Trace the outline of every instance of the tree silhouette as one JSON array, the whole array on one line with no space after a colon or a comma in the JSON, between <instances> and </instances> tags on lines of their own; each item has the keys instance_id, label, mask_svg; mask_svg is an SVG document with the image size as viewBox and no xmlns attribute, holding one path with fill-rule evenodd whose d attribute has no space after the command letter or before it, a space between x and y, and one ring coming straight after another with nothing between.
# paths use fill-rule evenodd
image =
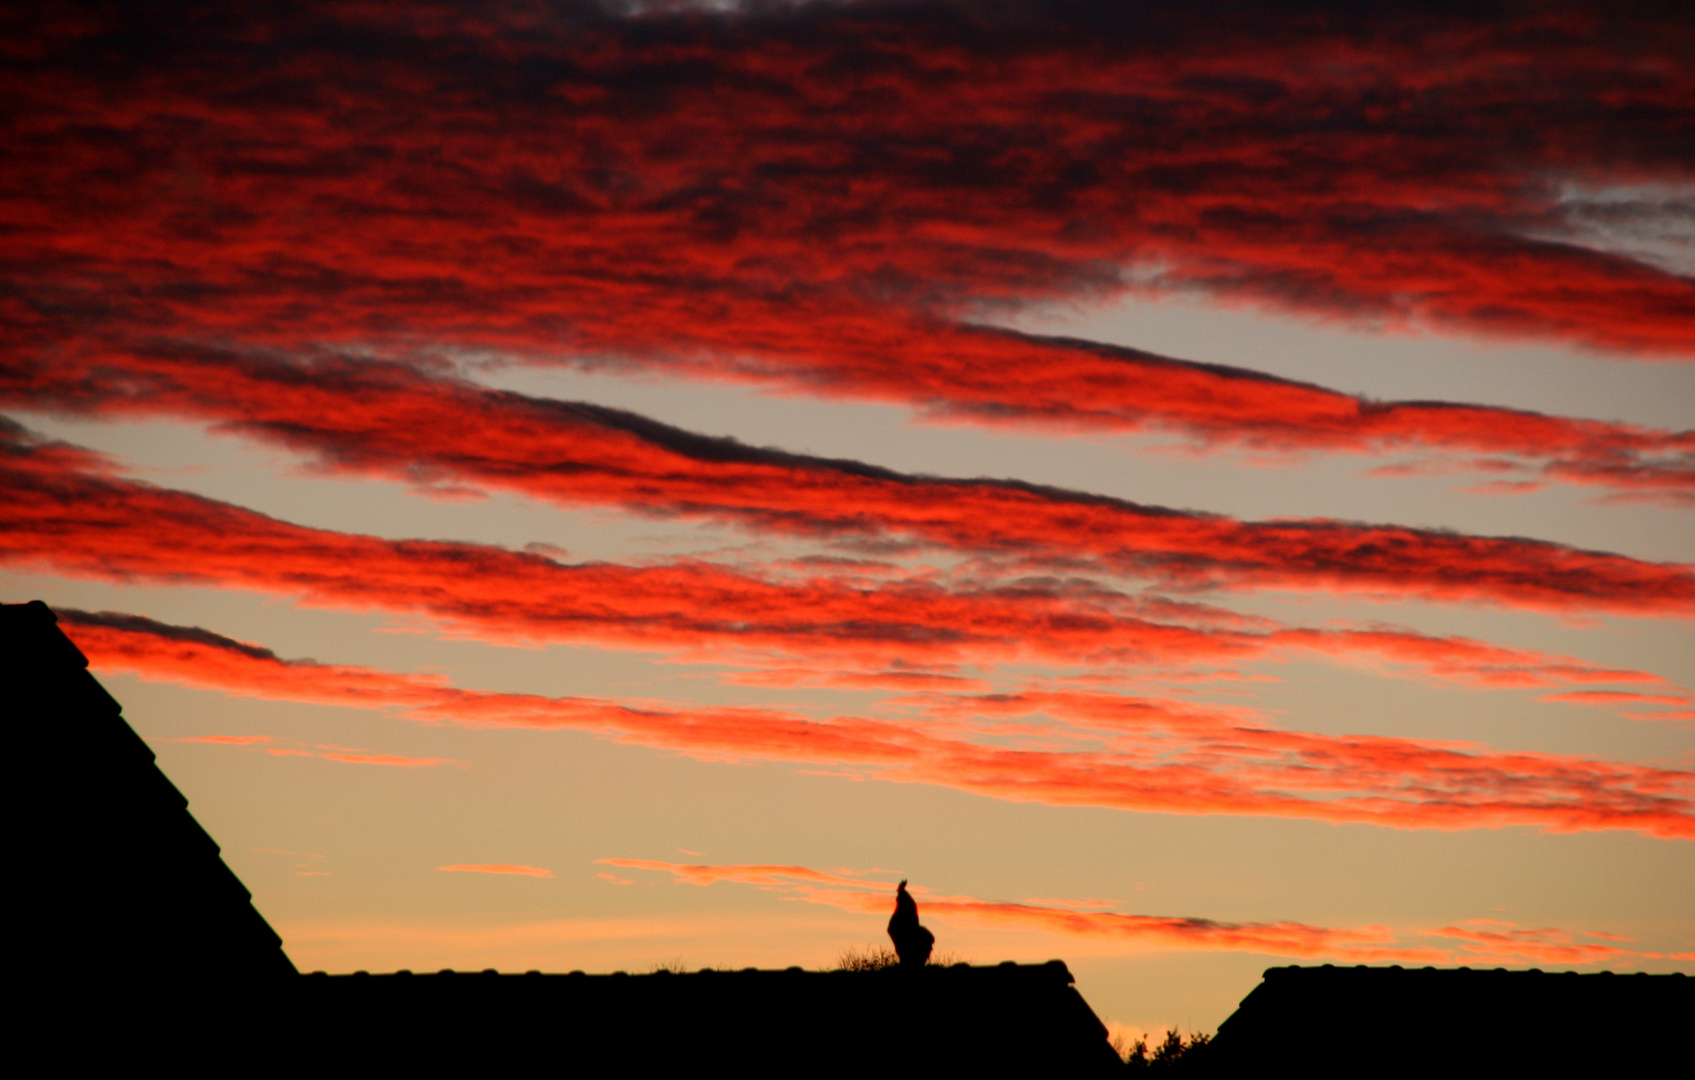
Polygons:
<instances>
[{"instance_id":1,"label":"tree silhouette","mask_svg":"<svg viewBox=\"0 0 1695 1080\"><path fill-rule=\"evenodd\" d=\"M1125 1066L1132 1071L1153 1070L1172 1074L1197 1073L1205 1055L1199 1052L1211 1041L1211 1036L1204 1033L1193 1034L1186 1042L1177 1029L1170 1029L1150 1055L1146 1038L1138 1039L1125 1050L1119 1047L1125 1058Z\"/></svg>"}]
</instances>

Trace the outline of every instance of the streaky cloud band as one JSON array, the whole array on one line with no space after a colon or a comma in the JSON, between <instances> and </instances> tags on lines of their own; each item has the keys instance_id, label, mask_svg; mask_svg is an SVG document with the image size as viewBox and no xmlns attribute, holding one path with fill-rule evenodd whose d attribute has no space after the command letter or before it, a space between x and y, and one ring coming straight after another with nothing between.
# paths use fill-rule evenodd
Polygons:
<instances>
[{"instance_id":1,"label":"streaky cloud band","mask_svg":"<svg viewBox=\"0 0 1695 1080\"><path fill-rule=\"evenodd\" d=\"M992 695L921 694L900 718L839 716L821 719L782 709L690 706L463 690L439 676L398 674L367 667L280 660L260 649L222 645L210 634L156 633L127 617L64 611L65 626L96 668L242 695L388 711L422 722L585 730L627 742L713 760L747 758L856 767L881 780L932 784L1010 801L1171 813L1249 815L1446 830L1528 825L1552 832L1632 830L1660 838L1695 838L1695 772L1542 753L1504 753L1472 745L1374 736L1333 736L1269 728L1224 711L1179 702L1101 693L1039 691Z\"/></svg>"}]
</instances>

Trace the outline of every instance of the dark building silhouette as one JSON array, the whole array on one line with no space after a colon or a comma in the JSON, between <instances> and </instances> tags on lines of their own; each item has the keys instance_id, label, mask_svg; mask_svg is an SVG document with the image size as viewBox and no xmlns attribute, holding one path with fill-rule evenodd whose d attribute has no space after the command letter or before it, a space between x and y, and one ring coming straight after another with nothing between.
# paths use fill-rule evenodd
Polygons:
<instances>
[{"instance_id":1,"label":"dark building silhouette","mask_svg":"<svg viewBox=\"0 0 1695 1080\"><path fill-rule=\"evenodd\" d=\"M980 1076L1080 1077L1117 1075L1123 1068L1099 1020L1076 990L1063 962L939 967L849 972L757 970L625 975L464 973L302 976L302 1004L294 1014L307 1029L332 1033L335 1058L378 1065L407 1060L503 1063L515 1051L534 1062L529 1033L540 1031L562 1067L589 1060L643 1072L725 1071L733 1075ZM408 1047L417 1040L429 1041L430 1051L420 1056Z\"/></svg>"},{"instance_id":2,"label":"dark building silhouette","mask_svg":"<svg viewBox=\"0 0 1695 1080\"><path fill-rule=\"evenodd\" d=\"M903 878L897 887L896 908L888 923L887 932L893 942L901 966L910 968L923 966L929 961L935 940L933 933L920 924L915 901L907 890L907 881Z\"/></svg>"},{"instance_id":3,"label":"dark building silhouette","mask_svg":"<svg viewBox=\"0 0 1695 1080\"><path fill-rule=\"evenodd\" d=\"M295 975L278 937L250 902L250 893L221 859L219 847L188 812L187 801L156 766L154 754L121 716L120 707L87 671L87 660L59 630L53 613L40 602L0 606L0 693L4 694L7 736L22 754L13 760L12 781L22 787L27 815L12 818L13 836L28 855L12 876L13 908L27 929L21 943L26 970L96 973L102 983L138 979L157 985L188 979L197 983L266 980Z\"/></svg>"},{"instance_id":4,"label":"dark building silhouette","mask_svg":"<svg viewBox=\"0 0 1695 1080\"><path fill-rule=\"evenodd\" d=\"M23 955L12 961L26 999L16 1010L14 1043L51 1054L64 1068L146 1061L164 1067L270 1072L309 1066L320 1071L540 1067L569 1074L586 1066L644 1073L725 1068L744 1074L937 1076L1018 1072L1034 1076L1091 1076L1121 1070L1101 1023L1077 991L1064 964L892 968L857 972L759 971L591 975L467 973L301 976L177 791L44 604L0 605L0 687L9 733L23 753L12 769L24 814L13 817L25 868L11 878Z\"/></svg>"},{"instance_id":5,"label":"dark building silhouette","mask_svg":"<svg viewBox=\"0 0 1695 1080\"><path fill-rule=\"evenodd\" d=\"M1229 1076L1284 1072L1309 1076L1657 1076L1688 1075L1687 1039L1681 1036L1695 1019L1695 981L1681 974L1630 974L1384 967L1324 967L1272 967L1192 1063L1206 1075Z\"/></svg>"}]
</instances>

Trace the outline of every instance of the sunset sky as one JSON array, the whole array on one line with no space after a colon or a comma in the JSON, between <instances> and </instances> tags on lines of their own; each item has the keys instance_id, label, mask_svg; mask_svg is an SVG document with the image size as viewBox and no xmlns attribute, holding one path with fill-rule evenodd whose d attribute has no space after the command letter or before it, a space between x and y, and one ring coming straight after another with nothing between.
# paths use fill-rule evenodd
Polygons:
<instances>
[{"instance_id":1,"label":"sunset sky","mask_svg":"<svg viewBox=\"0 0 1695 1080\"><path fill-rule=\"evenodd\" d=\"M1334 962L1695 973L1695 20L1651 3L1425 5L884 2L544 3L51 5L1 23L0 600L48 602L305 971L831 965L843 949L877 943L903 876L945 954L980 963L1066 959L1096 1013L1130 1031L1214 1029L1269 965Z\"/></svg>"}]
</instances>

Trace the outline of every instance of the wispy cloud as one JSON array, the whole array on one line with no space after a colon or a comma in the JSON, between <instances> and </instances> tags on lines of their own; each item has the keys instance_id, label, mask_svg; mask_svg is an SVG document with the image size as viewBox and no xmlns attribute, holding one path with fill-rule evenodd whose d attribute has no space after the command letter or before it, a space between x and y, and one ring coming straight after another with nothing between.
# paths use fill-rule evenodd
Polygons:
<instances>
[{"instance_id":1,"label":"wispy cloud","mask_svg":"<svg viewBox=\"0 0 1695 1080\"><path fill-rule=\"evenodd\" d=\"M1662 954L1637 952L1609 945L1580 941L1580 936L1624 943L1630 938L1601 932L1576 932L1555 928L1522 928L1511 922L1491 919L1471 919L1460 924L1428 931L1430 936L1453 939L1462 942L1463 956L1482 962L1580 964L1609 962L1630 957L1664 958Z\"/></svg>"},{"instance_id":2,"label":"wispy cloud","mask_svg":"<svg viewBox=\"0 0 1695 1080\"><path fill-rule=\"evenodd\" d=\"M880 780L936 784L999 799L1178 813L1256 815L1448 830L1526 824L1557 832L1628 829L1665 837L1695 837L1695 774L1685 769L1542 753L1502 752L1472 744L1373 736L1335 736L1273 728L1251 714L1171 700L1094 691L1033 689L999 694L921 693L885 703L899 715L817 718L779 709L712 707L480 692L451 687L440 677L397 674L370 668L285 660L166 635L150 637L143 628L68 615L67 628L95 665L222 691L287 700L394 710L420 721L590 730L626 741L707 758L747 758L859 767Z\"/></svg>"},{"instance_id":3,"label":"wispy cloud","mask_svg":"<svg viewBox=\"0 0 1695 1080\"><path fill-rule=\"evenodd\" d=\"M450 764L465 767L467 763L454 759L437 757L411 757L399 755L385 754L323 753L319 755L322 759L351 764L372 765L407 768L433 767Z\"/></svg>"},{"instance_id":4,"label":"wispy cloud","mask_svg":"<svg viewBox=\"0 0 1695 1080\"><path fill-rule=\"evenodd\" d=\"M1207 666L1258 659L1314 656L1391 675L1405 674L1476 687L1554 687L1600 683L1664 684L1653 673L1602 667L1561 656L1503 647L1461 637L1434 637L1391 627L1313 629L1281 626L1262 618L1250 629L1207 625L1213 613L1133 600L1127 596L1062 583L1022 582L1007 590L943 590L929 583L917 588L886 587L886 596L869 595L865 583L827 581L791 590L790 606L801 608L825 586L863 605L843 635L829 622L812 626L791 615L782 627L698 626L672 647L718 638L718 660L760 665L760 670L730 675L730 681L753 685L834 685L913 692L929 689L963 692L989 688L980 680L947 669L962 659L984 664L1032 658L1062 663L1090 659L1153 667L1165 675L1195 665L1207 679ZM155 637L213 648L196 662L197 672L218 657L236 654L275 660L271 651L196 628L186 628L120 612L93 614L66 609L68 618L83 626L136 631L137 639L114 634L105 646L118 654L133 640L152 653ZM662 645L651 620L622 636L618 625L593 626L595 613L577 608L562 637ZM1136 612L1198 615L1201 625L1151 621ZM830 663L787 668L799 656ZM148 660L155 669L169 659L153 654ZM928 614L924 602L940 600L939 610ZM912 667L917 658L929 659L930 669ZM785 586L766 582L766 587L779 595ZM733 618L733 609L713 617L721 621ZM875 618L891 620L879 630Z\"/></svg>"},{"instance_id":5,"label":"wispy cloud","mask_svg":"<svg viewBox=\"0 0 1695 1080\"><path fill-rule=\"evenodd\" d=\"M1663 955L1578 940L1580 933L1556 929L1523 929L1499 920L1477 920L1438 929L1398 929L1385 926L1330 928L1291 922L1229 922L1197 917L1153 916L1098 910L1103 901L1067 907L1033 901L989 901L967 896L934 894L920 885L912 888L925 920L1116 941L1129 948L1247 952L1305 959L1325 958L1348 962L1466 963L1471 962L1586 964L1641 959L1664 959ZM752 885L786 898L879 916L892 910L893 882L824 872L800 866L680 864L653 860L606 858L596 862L627 870L668 873L678 882L704 886L724 882ZM1612 935L1589 934L1606 940L1629 941Z\"/></svg>"},{"instance_id":6,"label":"wispy cloud","mask_svg":"<svg viewBox=\"0 0 1695 1080\"><path fill-rule=\"evenodd\" d=\"M1629 704L1649 704L1686 705L1691 703L1692 698L1682 695L1657 694L1612 690L1579 690L1546 695L1542 697L1543 701L1606 707Z\"/></svg>"},{"instance_id":7,"label":"wispy cloud","mask_svg":"<svg viewBox=\"0 0 1695 1080\"><path fill-rule=\"evenodd\" d=\"M333 747L309 746L290 740L263 735L232 736L228 735L208 735L157 740L178 743L194 743L243 748L262 748L267 755L287 757L312 757L348 764L414 768L425 768L449 765L468 767L468 762L442 757L414 757ZM277 662L274 657L260 658L262 662Z\"/></svg>"},{"instance_id":8,"label":"wispy cloud","mask_svg":"<svg viewBox=\"0 0 1695 1080\"><path fill-rule=\"evenodd\" d=\"M483 874L524 876L536 878L550 878L554 876L551 870L529 866L513 864L455 864L437 867L438 872L474 873Z\"/></svg>"}]
</instances>

